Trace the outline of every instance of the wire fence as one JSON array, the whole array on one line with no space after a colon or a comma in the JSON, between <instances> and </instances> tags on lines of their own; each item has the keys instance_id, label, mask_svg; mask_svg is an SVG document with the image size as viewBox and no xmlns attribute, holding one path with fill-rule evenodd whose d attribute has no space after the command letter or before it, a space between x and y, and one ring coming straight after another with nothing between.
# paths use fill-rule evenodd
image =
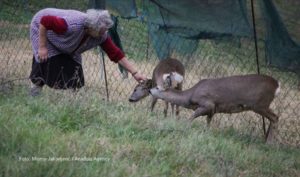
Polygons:
<instances>
[{"instance_id":1,"label":"wire fence","mask_svg":"<svg viewBox=\"0 0 300 177\"><path fill-rule=\"evenodd\" d=\"M34 5L25 0L20 2L17 1L13 3L8 1L1 2L0 21L0 92L5 92L16 85L29 86L29 81L28 77L31 69L32 55L31 45L29 39L29 29L30 19L34 13L41 8L46 7L75 8L73 9L85 10L88 2L74 3L67 1L46 1L41 5ZM202 40L198 41L198 49L193 53L179 53L173 52L171 56L180 60L184 65L186 69L186 75L184 81L183 89L190 88L200 80L206 78L214 78L242 74L257 73L257 66L255 46L253 39L245 38L233 38L229 39L216 41L210 40ZM109 95L109 101L116 102L122 102L133 106L142 110L149 110L150 104L150 97L146 98L137 104L129 103L128 99L137 82L130 76L126 78L120 73L117 65L109 61L107 57L102 55L100 49L94 49L83 53L83 66L86 82L85 87L79 91L86 96L90 96L96 93L105 100ZM262 74L270 75L279 80L281 84L281 92L271 106L275 113L279 115L279 129L276 137L279 143L300 147L300 102L299 79L296 73L285 72L275 68L270 68L266 62L264 50L264 41L258 40L259 67ZM149 39L149 32L146 23L136 19L131 20L119 18L119 23L118 30L124 50L128 58L134 61L139 70L149 77L152 77L152 71L159 61ZM262 118L254 113L248 112L236 114L219 114L214 117L212 123L212 127L219 128L225 128L232 127L242 132L249 133L262 137L263 133L262 128ZM299 16L296 15L287 8L288 3L300 6L296 1L289 1L283 6L279 6L282 13L291 36L300 41L299 31L300 27ZM258 38L263 35L263 21L259 15L259 11L257 11L256 21ZM181 108L180 118L186 119L192 112L188 110ZM58 90L46 89L43 94L54 94ZM104 68L105 63L108 84L106 89ZM158 113L162 112L161 106L157 105L155 111ZM196 42L186 39L184 45L188 46L190 42ZM179 47L175 40L170 46ZM198 118L197 121L203 121L203 118ZM277 0L277 4L282 4Z\"/></svg>"}]
</instances>

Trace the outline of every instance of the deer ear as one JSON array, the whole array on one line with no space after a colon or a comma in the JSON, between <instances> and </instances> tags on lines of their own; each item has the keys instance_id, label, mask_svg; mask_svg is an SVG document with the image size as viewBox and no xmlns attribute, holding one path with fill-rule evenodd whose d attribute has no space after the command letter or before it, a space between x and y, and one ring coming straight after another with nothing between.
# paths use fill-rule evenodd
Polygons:
<instances>
[{"instance_id":1,"label":"deer ear","mask_svg":"<svg viewBox=\"0 0 300 177\"><path fill-rule=\"evenodd\" d=\"M144 82L146 82L145 85L147 88L152 88L152 79L148 79Z\"/></svg>"},{"instance_id":2,"label":"deer ear","mask_svg":"<svg viewBox=\"0 0 300 177\"><path fill-rule=\"evenodd\" d=\"M179 83L183 82L183 76L176 72L172 72L172 74L174 78L175 81Z\"/></svg>"},{"instance_id":3,"label":"deer ear","mask_svg":"<svg viewBox=\"0 0 300 177\"><path fill-rule=\"evenodd\" d=\"M167 78L168 77L172 74L163 74L163 80L164 82Z\"/></svg>"}]
</instances>

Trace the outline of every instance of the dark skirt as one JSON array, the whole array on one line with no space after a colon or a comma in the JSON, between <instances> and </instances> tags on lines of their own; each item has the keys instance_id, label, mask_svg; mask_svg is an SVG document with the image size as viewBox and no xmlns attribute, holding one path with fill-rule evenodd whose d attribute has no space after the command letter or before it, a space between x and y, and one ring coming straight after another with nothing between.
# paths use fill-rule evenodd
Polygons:
<instances>
[{"instance_id":1,"label":"dark skirt","mask_svg":"<svg viewBox=\"0 0 300 177\"><path fill-rule=\"evenodd\" d=\"M36 85L41 86L45 85L45 84L52 88L59 89L67 89L71 88L73 89L80 88L85 85L84 84L84 77L83 72L82 65L73 60L71 56L66 54L61 54L47 59L47 61L43 63L37 63L33 56L32 69L30 74L30 78L32 82Z\"/></svg>"}]
</instances>

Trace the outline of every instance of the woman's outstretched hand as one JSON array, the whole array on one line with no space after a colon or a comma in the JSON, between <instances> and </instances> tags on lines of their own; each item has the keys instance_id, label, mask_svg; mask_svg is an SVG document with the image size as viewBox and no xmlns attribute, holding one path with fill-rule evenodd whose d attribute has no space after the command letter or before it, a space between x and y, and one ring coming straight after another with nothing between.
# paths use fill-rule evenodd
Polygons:
<instances>
[{"instance_id":1,"label":"woman's outstretched hand","mask_svg":"<svg viewBox=\"0 0 300 177\"><path fill-rule=\"evenodd\" d=\"M132 75L136 81L140 82L146 80L147 79L146 76L145 76L142 74L138 72L137 73Z\"/></svg>"}]
</instances>

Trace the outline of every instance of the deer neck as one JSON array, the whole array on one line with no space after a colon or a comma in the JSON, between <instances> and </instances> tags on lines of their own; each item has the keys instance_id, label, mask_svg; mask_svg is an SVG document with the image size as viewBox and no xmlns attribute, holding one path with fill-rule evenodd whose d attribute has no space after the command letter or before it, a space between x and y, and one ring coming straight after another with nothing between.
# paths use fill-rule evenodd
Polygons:
<instances>
[{"instance_id":1,"label":"deer neck","mask_svg":"<svg viewBox=\"0 0 300 177\"><path fill-rule=\"evenodd\" d=\"M190 93L187 91L181 91L173 89L172 89L162 92L161 96L163 100L164 100L171 103L185 107L188 105L189 105L190 97Z\"/></svg>"}]
</instances>

